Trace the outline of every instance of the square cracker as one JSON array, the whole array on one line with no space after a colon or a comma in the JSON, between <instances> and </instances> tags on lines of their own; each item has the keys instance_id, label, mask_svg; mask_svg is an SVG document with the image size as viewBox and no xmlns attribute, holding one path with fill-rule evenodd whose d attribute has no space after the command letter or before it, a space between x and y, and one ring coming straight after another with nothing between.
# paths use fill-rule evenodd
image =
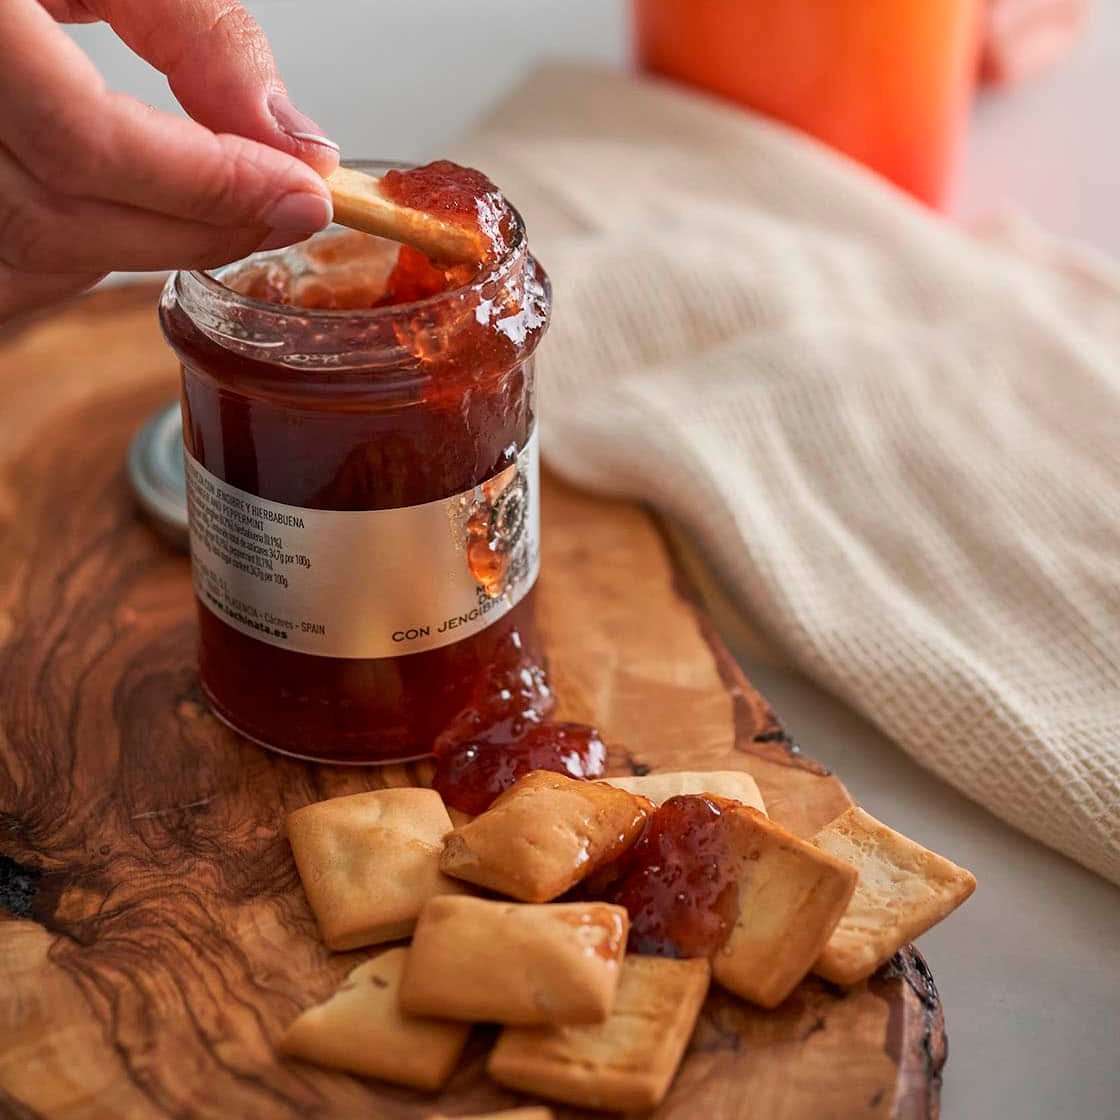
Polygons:
<instances>
[{"instance_id":1,"label":"square cracker","mask_svg":"<svg viewBox=\"0 0 1120 1120\"><path fill-rule=\"evenodd\" d=\"M420 914L401 986L401 1007L410 1013L459 1020L523 1025L603 1022L612 1009L628 935L629 918L625 908L598 901L540 905L451 896L431 899Z\"/></svg>"},{"instance_id":2,"label":"square cracker","mask_svg":"<svg viewBox=\"0 0 1120 1120\"><path fill-rule=\"evenodd\" d=\"M769 1009L781 1004L810 970L850 901L858 879L854 868L793 835L752 808L734 806L723 812L724 839L739 889L735 916L723 945L712 956L713 977L731 992Z\"/></svg>"},{"instance_id":3,"label":"square cracker","mask_svg":"<svg viewBox=\"0 0 1120 1120\"><path fill-rule=\"evenodd\" d=\"M896 951L940 921L971 895L977 882L971 873L885 826L857 806L851 808L816 834L810 841L820 849L855 866L860 874L855 894L812 969L819 975L837 984L850 985L868 977L893 956Z\"/></svg>"},{"instance_id":4,"label":"square cracker","mask_svg":"<svg viewBox=\"0 0 1120 1120\"><path fill-rule=\"evenodd\" d=\"M405 1014L399 1008L399 984L408 950L402 947L389 950L355 968L326 1002L308 1009L291 1024L279 1042L279 1048L289 1055L330 1067L425 1090L437 1090L449 1079L470 1033L469 1025L418 1018Z\"/></svg>"},{"instance_id":5,"label":"square cracker","mask_svg":"<svg viewBox=\"0 0 1120 1120\"><path fill-rule=\"evenodd\" d=\"M606 777L603 781L636 795L643 796L656 806L675 796L688 795L706 795L741 801L765 814L766 810L761 793L754 778L742 770L653 773L639 776Z\"/></svg>"},{"instance_id":6,"label":"square cracker","mask_svg":"<svg viewBox=\"0 0 1120 1120\"><path fill-rule=\"evenodd\" d=\"M324 941L332 950L347 950L401 938L409 935L426 900L438 894L460 893L466 888L440 873L439 862L444 837L453 827L439 794L430 789L396 788L373 791L314 803L288 814L287 829L298 871Z\"/></svg>"},{"instance_id":7,"label":"square cracker","mask_svg":"<svg viewBox=\"0 0 1120 1120\"><path fill-rule=\"evenodd\" d=\"M506 1027L486 1064L489 1075L502 1085L580 1107L626 1111L653 1108L664 1098L686 1049L708 989L710 974L708 962L701 959L684 960L630 955L624 963L614 1010L606 1023L584 1026L538 1027Z\"/></svg>"},{"instance_id":8,"label":"square cracker","mask_svg":"<svg viewBox=\"0 0 1120 1120\"><path fill-rule=\"evenodd\" d=\"M445 873L525 902L543 903L561 895L600 866L616 858L638 838L652 808L646 800L599 782L582 781L548 771L533 771L499 796L487 811L447 835L440 865Z\"/></svg>"}]
</instances>

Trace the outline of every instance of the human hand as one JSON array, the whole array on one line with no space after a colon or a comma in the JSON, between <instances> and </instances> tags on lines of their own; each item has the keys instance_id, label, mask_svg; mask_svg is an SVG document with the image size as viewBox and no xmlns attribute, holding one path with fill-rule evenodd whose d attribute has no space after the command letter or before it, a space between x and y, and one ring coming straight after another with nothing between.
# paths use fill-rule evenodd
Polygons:
<instances>
[{"instance_id":1,"label":"human hand","mask_svg":"<svg viewBox=\"0 0 1120 1120\"><path fill-rule=\"evenodd\" d=\"M987 0L981 57L980 76L984 84L996 86L1018 85L1051 68L1068 52L1086 26L1090 7L1089 0Z\"/></svg>"},{"instance_id":2,"label":"human hand","mask_svg":"<svg viewBox=\"0 0 1120 1120\"><path fill-rule=\"evenodd\" d=\"M288 100L263 32L236 0L0 0L0 320L80 291L109 271L215 267L259 248L291 244L328 225L331 215L330 193L321 179L338 165L338 148ZM55 22L93 22L105 20L128 46L165 74L176 97L193 120L159 112L133 98L109 90L91 62Z\"/></svg>"}]
</instances>

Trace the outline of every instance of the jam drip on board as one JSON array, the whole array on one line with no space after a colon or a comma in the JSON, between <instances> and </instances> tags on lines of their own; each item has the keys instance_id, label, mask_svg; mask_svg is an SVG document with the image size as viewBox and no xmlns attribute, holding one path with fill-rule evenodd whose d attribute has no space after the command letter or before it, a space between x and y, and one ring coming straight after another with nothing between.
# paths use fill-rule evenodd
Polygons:
<instances>
[{"instance_id":1,"label":"jam drip on board","mask_svg":"<svg viewBox=\"0 0 1120 1120\"><path fill-rule=\"evenodd\" d=\"M653 814L641 838L611 866L601 870L587 891L600 899L626 907L630 917L629 952L683 958L710 956L725 939L737 907L737 885L727 856L721 814L737 802L701 795L683 795L668 799Z\"/></svg>"},{"instance_id":2,"label":"jam drip on board","mask_svg":"<svg viewBox=\"0 0 1120 1120\"><path fill-rule=\"evenodd\" d=\"M437 750L437 762L433 785L448 805L474 815L485 811L499 794L530 772L543 770L561 773L576 779L593 779L603 776L606 768L606 751L596 729L582 724L546 721L539 724L529 724L516 736L510 736L507 723L502 722L470 739Z\"/></svg>"},{"instance_id":3,"label":"jam drip on board","mask_svg":"<svg viewBox=\"0 0 1120 1120\"><path fill-rule=\"evenodd\" d=\"M576 779L594 779L606 774L606 749L596 729L580 724L548 720L556 703L544 669L516 630L505 637L476 696L441 734L435 745L436 768L432 784L450 806L473 815L485 811L497 796L530 771L544 770L562 773Z\"/></svg>"}]
</instances>

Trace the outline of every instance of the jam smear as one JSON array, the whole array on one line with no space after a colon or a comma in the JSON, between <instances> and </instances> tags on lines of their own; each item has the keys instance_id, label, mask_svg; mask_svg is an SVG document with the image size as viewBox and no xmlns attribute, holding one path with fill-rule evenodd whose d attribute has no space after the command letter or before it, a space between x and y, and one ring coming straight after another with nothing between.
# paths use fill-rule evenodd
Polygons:
<instances>
[{"instance_id":1,"label":"jam smear","mask_svg":"<svg viewBox=\"0 0 1120 1120\"><path fill-rule=\"evenodd\" d=\"M475 815L487 809L496 797L530 771L548 770L582 780L602 777L606 769L606 750L597 730L582 724L547 720L556 703L543 666L519 631L512 631L500 644L484 681L474 697L439 736L435 746L436 768L432 784L447 804Z\"/></svg>"},{"instance_id":2,"label":"jam smear","mask_svg":"<svg viewBox=\"0 0 1120 1120\"><path fill-rule=\"evenodd\" d=\"M464 167L448 160L439 160L423 166L401 171L391 170L381 177L381 193L397 204L424 212L478 232L487 248L485 259L492 260L501 255L508 243L508 225L509 209L501 192L487 176L476 169Z\"/></svg>"},{"instance_id":3,"label":"jam smear","mask_svg":"<svg viewBox=\"0 0 1120 1120\"><path fill-rule=\"evenodd\" d=\"M591 941L594 953L603 959L617 961L623 954L625 947L621 917L615 911L596 910L585 910L579 913L561 912L557 915L564 922L575 927L582 933L592 934L585 941Z\"/></svg>"},{"instance_id":4,"label":"jam smear","mask_svg":"<svg viewBox=\"0 0 1120 1120\"><path fill-rule=\"evenodd\" d=\"M467 521L467 537L466 554L469 567L476 580L490 598L498 598L503 591L513 558L515 546L523 527L527 506L526 485L515 464L511 466L483 485L483 500L476 504Z\"/></svg>"},{"instance_id":5,"label":"jam smear","mask_svg":"<svg viewBox=\"0 0 1120 1120\"><path fill-rule=\"evenodd\" d=\"M723 812L738 803L704 795L686 795L669 798L653 814L642 837L615 864L599 873L597 884L587 886L600 899L626 907L630 917L629 952L681 958L708 957L721 945L734 919L737 903L737 883L728 860L723 825Z\"/></svg>"},{"instance_id":6,"label":"jam smear","mask_svg":"<svg viewBox=\"0 0 1120 1120\"><path fill-rule=\"evenodd\" d=\"M468 542L466 548L467 561L472 574L489 597L496 597L501 593L509 568L510 554L493 532L493 515L484 508L479 508L472 513L467 523Z\"/></svg>"},{"instance_id":7,"label":"jam smear","mask_svg":"<svg viewBox=\"0 0 1120 1120\"><path fill-rule=\"evenodd\" d=\"M414 169L389 171L381 178L381 192L399 205L422 211L471 230L479 236L480 255L479 266L497 261L509 247L509 209L501 192L484 173L446 160L440 160ZM411 247L403 246L390 282L396 302L423 298L468 282L478 271L478 267L461 264L445 268Z\"/></svg>"}]
</instances>

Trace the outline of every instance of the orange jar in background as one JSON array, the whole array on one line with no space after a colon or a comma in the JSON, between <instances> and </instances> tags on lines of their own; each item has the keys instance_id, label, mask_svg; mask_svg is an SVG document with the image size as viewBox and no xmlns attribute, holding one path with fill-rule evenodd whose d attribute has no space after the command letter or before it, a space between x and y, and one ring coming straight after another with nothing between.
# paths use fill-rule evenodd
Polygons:
<instances>
[{"instance_id":1,"label":"orange jar in background","mask_svg":"<svg viewBox=\"0 0 1120 1120\"><path fill-rule=\"evenodd\" d=\"M874 169L931 206L940 208L945 204L975 82L983 0L634 0L637 55L641 67L730 98L799 128Z\"/></svg>"}]
</instances>

